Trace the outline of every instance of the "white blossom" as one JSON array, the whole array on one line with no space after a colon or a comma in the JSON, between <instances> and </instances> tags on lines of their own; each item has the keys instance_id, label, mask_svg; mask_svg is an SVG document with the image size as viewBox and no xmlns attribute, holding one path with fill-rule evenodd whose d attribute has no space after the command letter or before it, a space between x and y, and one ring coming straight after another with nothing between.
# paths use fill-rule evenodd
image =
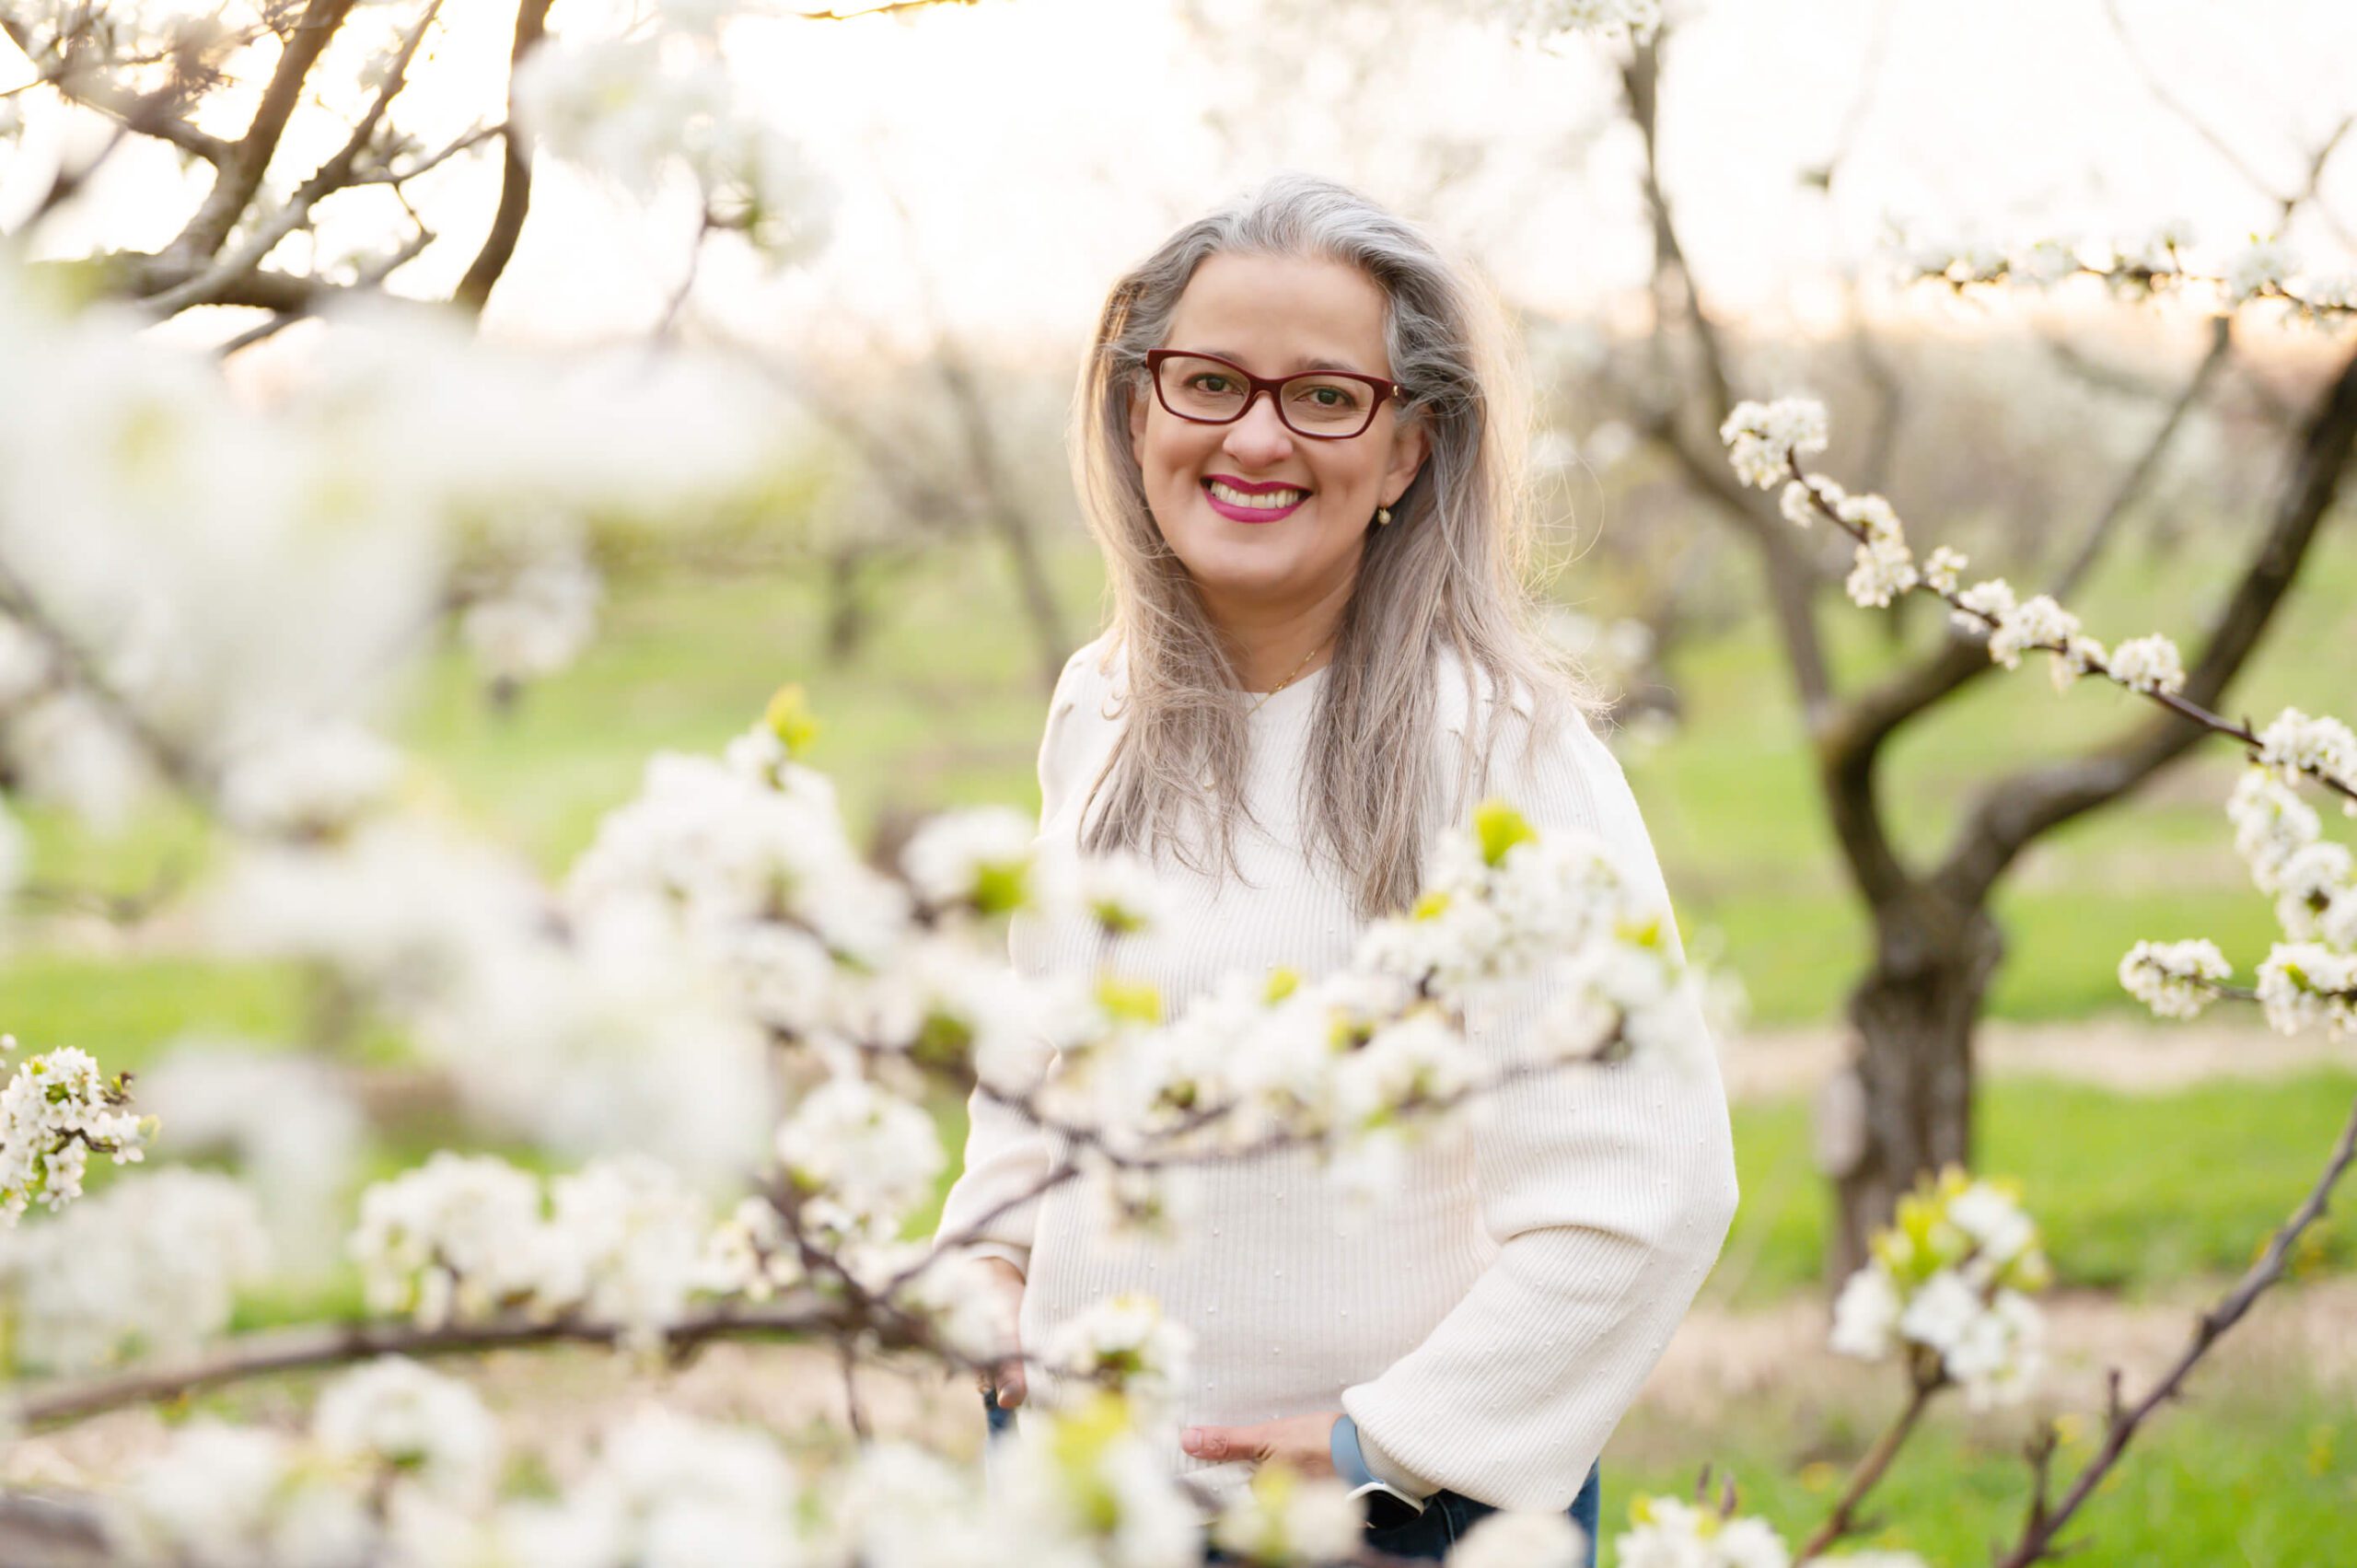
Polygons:
<instances>
[{"instance_id":1,"label":"white blossom","mask_svg":"<svg viewBox=\"0 0 2357 1568\"><path fill-rule=\"evenodd\" d=\"M2235 830L2236 853L2250 868L2255 885L2263 892L2275 893L2281 885L2282 868L2295 854L2319 838L2321 827L2316 811L2301 799L2295 788L2267 766L2247 768L2228 799L2226 814Z\"/></svg>"},{"instance_id":2,"label":"white blossom","mask_svg":"<svg viewBox=\"0 0 2357 1568\"><path fill-rule=\"evenodd\" d=\"M1961 631L1987 637L2015 610L2015 599L2009 584L2003 578L1991 578L1976 584L1956 595L1957 610L1952 611L1951 620Z\"/></svg>"},{"instance_id":3,"label":"white blossom","mask_svg":"<svg viewBox=\"0 0 2357 1568\"><path fill-rule=\"evenodd\" d=\"M344 1373L322 1389L311 1416L311 1433L324 1452L336 1458L362 1459L386 1468L456 1504L480 1505L490 1499L496 1481L502 1445L496 1422L468 1385L402 1357L386 1356Z\"/></svg>"},{"instance_id":4,"label":"white blossom","mask_svg":"<svg viewBox=\"0 0 2357 1568\"><path fill-rule=\"evenodd\" d=\"M2351 785L2357 785L2357 737L2345 723L2328 716L2310 717L2297 709L2285 709L2259 733L2259 762L2279 772L2286 784L2297 783L2300 772L2312 772Z\"/></svg>"},{"instance_id":5,"label":"white blossom","mask_svg":"<svg viewBox=\"0 0 2357 1568\"><path fill-rule=\"evenodd\" d=\"M2181 691L2187 676L2176 644L2165 635L2156 633L2123 641L2112 651L2108 663L2111 675L2131 688L2146 692L2174 694Z\"/></svg>"},{"instance_id":6,"label":"white blossom","mask_svg":"<svg viewBox=\"0 0 2357 1568\"><path fill-rule=\"evenodd\" d=\"M1722 425L1719 436L1730 448L1730 461L1744 482L1765 490L1788 477L1788 462L1794 456L1822 452L1828 445L1826 412L1822 402L1806 398L1784 398L1767 404L1747 400L1737 404Z\"/></svg>"},{"instance_id":7,"label":"white blossom","mask_svg":"<svg viewBox=\"0 0 2357 1568\"><path fill-rule=\"evenodd\" d=\"M365 1140L365 1117L352 1090L334 1068L313 1055L206 1036L178 1039L138 1079L141 1100L169 1128L172 1147L184 1156L216 1150L230 1154L260 1202L280 1259L289 1268L316 1267L331 1260L343 1220L342 1212Z\"/></svg>"},{"instance_id":8,"label":"white blossom","mask_svg":"<svg viewBox=\"0 0 2357 1568\"><path fill-rule=\"evenodd\" d=\"M2001 613L1998 625L1989 637L1991 658L2009 668L2017 668L2021 653L2043 645L2064 646L2080 632L2078 620L2049 596L2039 595Z\"/></svg>"},{"instance_id":9,"label":"white blossom","mask_svg":"<svg viewBox=\"0 0 2357 1568\"><path fill-rule=\"evenodd\" d=\"M2062 238L2044 238L2034 241L2013 257L2009 264L2010 274L2034 287L2044 289L2073 274L2081 265L2075 248Z\"/></svg>"},{"instance_id":10,"label":"white blossom","mask_svg":"<svg viewBox=\"0 0 2357 1568\"><path fill-rule=\"evenodd\" d=\"M1587 1561L1587 1540L1580 1527L1562 1513L1497 1511L1479 1518L1446 1559L1452 1568L1583 1568Z\"/></svg>"},{"instance_id":11,"label":"white blossom","mask_svg":"<svg viewBox=\"0 0 2357 1568\"><path fill-rule=\"evenodd\" d=\"M1008 807L981 807L942 813L931 819L911 836L900 862L911 884L927 904L935 908L971 908L984 913L1003 912L1018 906L1028 899L1034 825L1026 815Z\"/></svg>"},{"instance_id":12,"label":"white blossom","mask_svg":"<svg viewBox=\"0 0 2357 1568\"><path fill-rule=\"evenodd\" d=\"M1866 1360L1880 1360L1889 1355L1894 1348L1902 1302L1887 1271L1871 1263L1850 1275L1836 1301L1830 1347L1840 1353Z\"/></svg>"},{"instance_id":13,"label":"white blossom","mask_svg":"<svg viewBox=\"0 0 2357 1568\"><path fill-rule=\"evenodd\" d=\"M927 1195L947 1159L931 1117L920 1107L860 1076L835 1075L804 1097L777 1131L776 1152L787 1175L802 1191L825 1195L856 1216L898 1220Z\"/></svg>"},{"instance_id":14,"label":"white blossom","mask_svg":"<svg viewBox=\"0 0 2357 1568\"><path fill-rule=\"evenodd\" d=\"M593 640L597 626L597 610L603 595L603 579L576 541L523 563L493 589L476 593L461 614L459 627L462 641L484 674L495 681L516 683L546 678L571 666Z\"/></svg>"},{"instance_id":15,"label":"white blossom","mask_svg":"<svg viewBox=\"0 0 2357 1568\"><path fill-rule=\"evenodd\" d=\"M1937 546L1922 566L1923 581L1935 591L1945 595L1955 594L1962 572L1969 562L1966 555L1946 545Z\"/></svg>"},{"instance_id":16,"label":"white blossom","mask_svg":"<svg viewBox=\"0 0 2357 1568\"><path fill-rule=\"evenodd\" d=\"M1918 571L1904 540L1892 538L1859 544L1853 553L1853 567L1844 583L1849 598L1863 608L1882 608L1917 584Z\"/></svg>"},{"instance_id":17,"label":"white blossom","mask_svg":"<svg viewBox=\"0 0 2357 1568\"><path fill-rule=\"evenodd\" d=\"M529 1299L535 1291L542 1224L542 1193L537 1178L492 1156L467 1156L445 1150L435 1153L423 1167L368 1188L361 1196L359 1222L348 1248L360 1268L372 1311L411 1311L424 1329L483 1318Z\"/></svg>"},{"instance_id":18,"label":"white blossom","mask_svg":"<svg viewBox=\"0 0 2357 1568\"><path fill-rule=\"evenodd\" d=\"M121 1491L122 1512L111 1533L131 1561L170 1568L362 1568L373 1558L376 1532L362 1493L343 1479L307 1464L300 1441L279 1434L201 1419L177 1433L164 1452L134 1465Z\"/></svg>"},{"instance_id":19,"label":"white blossom","mask_svg":"<svg viewBox=\"0 0 2357 1568\"><path fill-rule=\"evenodd\" d=\"M2259 295L2279 288L2297 268L2297 258L2281 238L2254 237L2246 247L2229 260L2223 274L2226 290L2232 303L2241 304Z\"/></svg>"},{"instance_id":20,"label":"white blossom","mask_svg":"<svg viewBox=\"0 0 2357 1568\"><path fill-rule=\"evenodd\" d=\"M2118 972L2121 986L2160 1017L2189 1018L2199 1016L2215 996L2214 986L2231 975L2231 968L2214 943L2203 938L2172 943L2138 942L2120 961Z\"/></svg>"},{"instance_id":21,"label":"white blossom","mask_svg":"<svg viewBox=\"0 0 2357 1568\"><path fill-rule=\"evenodd\" d=\"M122 1108L127 1098L119 1084L107 1080L87 1052L69 1047L29 1057L17 1065L0 1089L0 1223L12 1224L34 1202L57 1210L80 1196L88 1160L93 1152L107 1155L117 1165L137 1162L154 1129L151 1121ZM14 1037L6 1037L6 1050L14 1051Z\"/></svg>"},{"instance_id":22,"label":"white blossom","mask_svg":"<svg viewBox=\"0 0 2357 1568\"><path fill-rule=\"evenodd\" d=\"M2258 1002L2270 1027L2287 1036L2322 1026L2337 1040L2357 1032L2357 957L2311 943L2278 944L2258 968L2256 982Z\"/></svg>"},{"instance_id":23,"label":"white blossom","mask_svg":"<svg viewBox=\"0 0 2357 1568\"><path fill-rule=\"evenodd\" d=\"M1255 1472L1247 1487L1228 1496L1210 1525L1211 1541L1244 1561L1274 1568L1313 1568L1352 1558L1366 1539L1363 1506L1339 1480L1331 1477L1306 1477L1265 1466ZM1451 1551L1450 1562L1462 1562L1461 1551Z\"/></svg>"},{"instance_id":24,"label":"white blossom","mask_svg":"<svg viewBox=\"0 0 2357 1568\"><path fill-rule=\"evenodd\" d=\"M349 827L364 814L386 803L398 778L401 755L381 738L349 722L332 722L259 745L237 759L222 781L222 807L228 819L251 832L294 838L330 836Z\"/></svg>"},{"instance_id":25,"label":"white blossom","mask_svg":"<svg viewBox=\"0 0 2357 1568\"><path fill-rule=\"evenodd\" d=\"M1049 1370L1063 1379L1103 1381L1142 1404L1160 1408L1169 1406L1186 1379L1193 1350L1193 1336L1181 1325L1165 1318L1155 1299L1137 1293L1123 1293L1102 1300L1054 1326L1040 1351Z\"/></svg>"},{"instance_id":26,"label":"white blossom","mask_svg":"<svg viewBox=\"0 0 2357 1568\"><path fill-rule=\"evenodd\" d=\"M1723 1517L1670 1496L1639 1496L1631 1504L1632 1528L1616 1539L1617 1562L1624 1568L1789 1568L1790 1551L1771 1526L1753 1516Z\"/></svg>"},{"instance_id":27,"label":"white blossom","mask_svg":"<svg viewBox=\"0 0 2357 1568\"><path fill-rule=\"evenodd\" d=\"M170 1167L118 1182L55 1219L0 1234L0 1292L11 1299L17 1359L63 1374L87 1371L138 1355L162 1357L189 1354L228 1325L238 1288L260 1282L272 1256L253 1196L240 1182L215 1173Z\"/></svg>"}]
</instances>

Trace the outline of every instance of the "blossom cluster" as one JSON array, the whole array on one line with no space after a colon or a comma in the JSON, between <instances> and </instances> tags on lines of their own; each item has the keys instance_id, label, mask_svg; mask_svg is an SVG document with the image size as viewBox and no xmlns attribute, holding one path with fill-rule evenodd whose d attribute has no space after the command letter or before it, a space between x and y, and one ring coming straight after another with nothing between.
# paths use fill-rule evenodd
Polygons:
<instances>
[{"instance_id":1,"label":"blossom cluster","mask_svg":"<svg viewBox=\"0 0 2357 1568\"><path fill-rule=\"evenodd\" d=\"M118 1182L53 1219L0 1234L0 1312L14 1322L0 1365L58 1374L78 1374L141 1357L168 1357L192 1352L228 1325L238 1290L261 1280L274 1256L250 1189L217 1173L173 1167Z\"/></svg>"},{"instance_id":2,"label":"blossom cluster","mask_svg":"<svg viewBox=\"0 0 2357 1568\"><path fill-rule=\"evenodd\" d=\"M69 1047L29 1057L16 1065L0 1088L0 1221L12 1225L33 1203L57 1209L80 1197L90 1155L109 1156L116 1165L138 1162L155 1130L153 1121L125 1109L129 1098L121 1079L105 1077L89 1053ZM0 1036L0 1052L14 1053L16 1040Z\"/></svg>"},{"instance_id":3,"label":"blossom cluster","mask_svg":"<svg viewBox=\"0 0 2357 1568\"><path fill-rule=\"evenodd\" d=\"M719 28L742 4L656 6L646 25L619 37L565 36L535 52L517 70L514 91L518 118L552 152L591 169L642 201L656 197L668 175L683 172L695 183L709 226L741 232L772 261L789 262L825 242L831 195L802 147L763 109L763 95L736 81L718 47Z\"/></svg>"},{"instance_id":4,"label":"blossom cluster","mask_svg":"<svg viewBox=\"0 0 2357 1568\"><path fill-rule=\"evenodd\" d=\"M493 1156L469 1156L440 1150L423 1167L371 1187L362 1195L359 1222L349 1242L373 1311L407 1313L426 1329L516 1314L539 1321L570 1319L614 1327L626 1345L652 1349L693 1297L726 1283L708 1253L712 1221L704 1201L670 1168L641 1156L617 1156L547 1182Z\"/></svg>"},{"instance_id":5,"label":"blossom cluster","mask_svg":"<svg viewBox=\"0 0 2357 1568\"><path fill-rule=\"evenodd\" d=\"M1707 1509L1668 1495L1639 1494L1630 1504L1631 1528L1616 1539L1617 1561L1624 1568L1792 1568L1792 1550L1770 1523L1757 1516ZM1810 1556L1805 1562L1832 1568L1925 1568L1922 1558L1906 1551L1875 1551Z\"/></svg>"},{"instance_id":6,"label":"blossom cluster","mask_svg":"<svg viewBox=\"0 0 2357 1568\"><path fill-rule=\"evenodd\" d=\"M2014 1183L1971 1178L1951 1166L1900 1199L1893 1225L1872 1237L1870 1260L1847 1281L1836 1302L1830 1342L1836 1352L1876 1361L1908 1346L1919 1377L1936 1376L1961 1385L1968 1403L1977 1409L2026 1396L2043 1365L2043 1319L2029 1297L2051 1278L2034 1224L2021 1209Z\"/></svg>"},{"instance_id":7,"label":"blossom cluster","mask_svg":"<svg viewBox=\"0 0 2357 1568\"><path fill-rule=\"evenodd\" d=\"M2357 272L2326 273L2305 269L2295 251L2279 236L2256 234L2200 267L2188 258L2197 244L2193 226L2181 217L2162 221L2139 240L2087 248L2067 238L2046 237L2008 246L1979 238L1913 237L1899 239L1894 255L1900 282L1939 281L1956 288L2015 282L2044 290L2078 274L2099 279L2116 294L2134 298L2197 285L2209 288L2231 307L2263 299L2283 300L2300 318L2320 323L2345 319L2357 311Z\"/></svg>"},{"instance_id":8,"label":"blossom cluster","mask_svg":"<svg viewBox=\"0 0 2357 1568\"><path fill-rule=\"evenodd\" d=\"M1641 1494L1631 1500L1631 1528L1615 1540L1619 1562L1628 1568L1789 1568L1792 1554L1779 1534L1765 1520L1753 1516L1733 1516L1701 1508L1670 1496Z\"/></svg>"}]
</instances>

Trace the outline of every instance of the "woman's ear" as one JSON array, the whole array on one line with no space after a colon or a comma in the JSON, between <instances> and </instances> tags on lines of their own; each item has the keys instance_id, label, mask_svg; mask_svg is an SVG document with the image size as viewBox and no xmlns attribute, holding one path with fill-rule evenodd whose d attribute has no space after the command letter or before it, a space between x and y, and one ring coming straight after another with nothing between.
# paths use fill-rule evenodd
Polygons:
<instances>
[{"instance_id":1,"label":"woman's ear","mask_svg":"<svg viewBox=\"0 0 2357 1568\"><path fill-rule=\"evenodd\" d=\"M1429 453L1429 437L1424 420L1419 412L1397 421L1392 436L1390 453L1384 482L1385 505L1394 505L1415 480Z\"/></svg>"},{"instance_id":2,"label":"woman's ear","mask_svg":"<svg viewBox=\"0 0 2357 1568\"><path fill-rule=\"evenodd\" d=\"M1129 421L1132 452L1141 461L1147 417L1147 408L1143 388L1133 380L1129 390Z\"/></svg>"}]
</instances>

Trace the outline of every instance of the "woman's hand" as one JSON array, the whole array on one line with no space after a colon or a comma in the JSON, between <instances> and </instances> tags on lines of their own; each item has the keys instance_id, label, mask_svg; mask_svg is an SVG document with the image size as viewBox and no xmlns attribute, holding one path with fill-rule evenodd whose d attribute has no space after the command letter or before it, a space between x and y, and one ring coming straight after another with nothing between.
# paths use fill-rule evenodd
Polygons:
<instances>
[{"instance_id":1,"label":"woman's hand","mask_svg":"<svg viewBox=\"0 0 2357 1568\"><path fill-rule=\"evenodd\" d=\"M1330 1411L1238 1426L1189 1426L1182 1434L1181 1446L1190 1456L1209 1460L1248 1459L1258 1465L1281 1460L1300 1475L1318 1477L1334 1477L1330 1448L1332 1430L1343 1412Z\"/></svg>"},{"instance_id":2,"label":"woman's hand","mask_svg":"<svg viewBox=\"0 0 2357 1568\"><path fill-rule=\"evenodd\" d=\"M1027 1396L1027 1382L1020 1350L1019 1327L1016 1328L1015 1353L992 1368L984 1391L995 1386L999 1408L1011 1409L1022 1403ZM974 1260L995 1287L1008 1293L1008 1322L1019 1325L1021 1302L1027 1283L1022 1272L1004 1259L993 1257Z\"/></svg>"}]
</instances>

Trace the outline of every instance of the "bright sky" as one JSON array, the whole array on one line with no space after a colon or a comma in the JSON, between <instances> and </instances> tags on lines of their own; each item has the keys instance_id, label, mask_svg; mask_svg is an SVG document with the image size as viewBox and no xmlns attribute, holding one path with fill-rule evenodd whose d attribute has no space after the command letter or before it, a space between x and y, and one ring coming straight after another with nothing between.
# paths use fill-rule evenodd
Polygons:
<instances>
[{"instance_id":1,"label":"bright sky","mask_svg":"<svg viewBox=\"0 0 2357 1568\"><path fill-rule=\"evenodd\" d=\"M784 334L819 330L847 311L918 323L927 287L964 330L1061 354L1084 333L1111 277L1178 224L1275 166L1333 173L1452 231L1519 301L1565 314L1594 308L1643 280L1646 251L1636 195L1634 136L1612 116L1616 87L1595 46L1574 40L1544 53L1460 17L1470 5L1426 0L1437 21L1421 37L1377 49L1374 75L1340 128L1318 106L1370 29L1356 0L1277 0L1278 27L1242 0L1195 0L1218 36L1211 61L1178 19L1185 0L989 0L901 19L767 23L735 37L731 60L807 145L839 190L835 241L816 265L766 286L722 256L706 276L715 314ZM1991 235L2135 233L2179 213L2221 242L2272 224L2273 207L2154 99L2124 56L2099 0L1986 0L1968 7L1913 0L1688 0L1667 59L1663 114L1666 180L1705 290L1722 311L1807 318L1825 307L1828 270L1871 260L1886 213L1980 224ZM2289 0L2259 9L2212 0L2121 0L2129 29L2156 73L2214 123L2278 189L2299 183L2306 150L2357 105L2357 7L2340 0ZM636 213L570 180L549 178L496 308L505 328L566 336L651 320L675 278L691 212ZM424 133L494 107L509 7L471 3L411 112ZM445 286L467 261L491 203L486 171L454 178L436 207L451 237L408 273L420 290ZM165 156L110 189L91 232L176 220ZM1430 205L1411 185L1416 146L1437 135L1463 145L1464 169ZM1824 159L1854 112L1854 151L1831 198L1801 187L1797 172ZM2325 188L2346 224L2357 228L2357 146L2343 146ZM2305 251L2357 261L2312 225L2293 230ZM559 0L557 25L601 9L608 0ZM1204 109L1225 109L1237 131L1225 140L1203 128ZM1566 146L1600 126L1584 160Z\"/></svg>"}]
</instances>

